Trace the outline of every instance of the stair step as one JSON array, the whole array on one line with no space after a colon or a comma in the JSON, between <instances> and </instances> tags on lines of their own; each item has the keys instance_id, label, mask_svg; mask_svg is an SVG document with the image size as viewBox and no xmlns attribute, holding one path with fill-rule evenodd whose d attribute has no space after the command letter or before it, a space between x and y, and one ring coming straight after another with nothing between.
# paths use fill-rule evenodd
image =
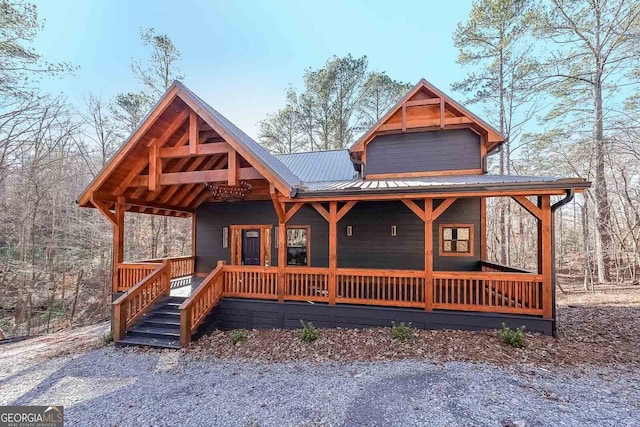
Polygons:
<instances>
[{"instance_id":1,"label":"stair step","mask_svg":"<svg viewBox=\"0 0 640 427\"><path fill-rule=\"evenodd\" d=\"M179 349L181 348L179 340L171 339L145 338L139 337L126 337L122 339L115 341L116 346L122 347L123 346L144 346L149 347L164 348Z\"/></svg>"},{"instance_id":2,"label":"stair step","mask_svg":"<svg viewBox=\"0 0 640 427\"><path fill-rule=\"evenodd\" d=\"M151 316L171 316L180 317L180 311L178 310L173 310L161 307L159 307L149 311L147 314Z\"/></svg>"},{"instance_id":3,"label":"stair step","mask_svg":"<svg viewBox=\"0 0 640 427\"><path fill-rule=\"evenodd\" d=\"M177 319L154 318L145 318L141 324L147 325L153 327L175 327L173 326L180 327L180 322L179 318Z\"/></svg>"},{"instance_id":4,"label":"stair step","mask_svg":"<svg viewBox=\"0 0 640 427\"><path fill-rule=\"evenodd\" d=\"M126 333L131 332L157 334L178 335L179 337L180 331L180 326L172 324L173 325L159 324L150 324L145 322L135 325Z\"/></svg>"},{"instance_id":5,"label":"stair step","mask_svg":"<svg viewBox=\"0 0 640 427\"><path fill-rule=\"evenodd\" d=\"M172 331L164 329L156 329L155 331L142 328L143 329L133 329L126 332L126 337L130 338L141 339L154 339L172 341L179 341L180 337L180 331Z\"/></svg>"},{"instance_id":6,"label":"stair step","mask_svg":"<svg viewBox=\"0 0 640 427\"><path fill-rule=\"evenodd\" d=\"M188 298L185 297L173 296L169 296L164 298L159 302L168 302L178 304L178 305L182 303Z\"/></svg>"}]
</instances>

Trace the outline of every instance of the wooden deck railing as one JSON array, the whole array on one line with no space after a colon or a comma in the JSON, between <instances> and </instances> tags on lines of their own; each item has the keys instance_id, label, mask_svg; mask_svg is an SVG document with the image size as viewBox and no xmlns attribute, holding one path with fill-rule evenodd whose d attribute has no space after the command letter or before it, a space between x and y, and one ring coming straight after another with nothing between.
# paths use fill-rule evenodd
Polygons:
<instances>
[{"instance_id":1,"label":"wooden deck railing","mask_svg":"<svg viewBox=\"0 0 640 427\"><path fill-rule=\"evenodd\" d=\"M225 273L223 270L224 266L224 262L220 261L217 266L203 281L187 300L180 305L180 323L181 347L187 347L191 341L191 337L198 327L213 308L223 296Z\"/></svg>"},{"instance_id":2,"label":"wooden deck railing","mask_svg":"<svg viewBox=\"0 0 640 427\"><path fill-rule=\"evenodd\" d=\"M424 271L394 270L341 269L337 269L337 280L336 303L364 304L409 307L424 307L425 296L424 287L425 275Z\"/></svg>"},{"instance_id":3,"label":"wooden deck railing","mask_svg":"<svg viewBox=\"0 0 640 427\"><path fill-rule=\"evenodd\" d=\"M114 340L118 340L124 337L126 330L142 316L146 310L158 300L162 296L169 295L170 289L170 276L169 261L164 261L153 270L143 279L112 303L114 316L113 323Z\"/></svg>"},{"instance_id":4,"label":"wooden deck railing","mask_svg":"<svg viewBox=\"0 0 640 427\"><path fill-rule=\"evenodd\" d=\"M166 260L169 264L170 274L170 278L174 279L194 274L194 256L185 256L170 258L145 260L138 262L127 262L119 264L117 270L118 278L116 292L124 292L130 289Z\"/></svg>"},{"instance_id":5,"label":"wooden deck railing","mask_svg":"<svg viewBox=\"0 0 640 427\"><path fill-rule=\"evenodd\" d=\"M538 315L542 315L542 275L526 273L463 272L433 272L433 309L440 309L493 312Z\"/></svg>"},{"instance_id":6,"label":"wooden deck railing","mask_svg":"<svg viewBox=\"0 0 640 427\"><path fill-rule=\"evenodd\" d=\"M226 265L224 268L224 292L225 296L236 297L243 297L265 299L277 299L277 267L247 266L236 266Z\"/></svg>"},{"instance_id":7,"label":"wooden deck railing","mask_svg":"<svg viewBox=\"0 0 640 427\"><path fill-rule=\"evenodd\" d=\"M327 302L329 301L329 268L310 267L306 268L295 267L285 268L285 286L284 299L289 300Z\"/></svg>"},{"instance_id":8,"label":"wooden deck railing","mask_svg":"<svg viewBox=\"0 0 640 427\"><path fill-rule=\"evenodd\" d=\"M499 272L520 273L532 274L534 272L523 269L492 262L482 260L478 262L480 266L481 271L486 272Z\"/></svg>"}]
</instances>

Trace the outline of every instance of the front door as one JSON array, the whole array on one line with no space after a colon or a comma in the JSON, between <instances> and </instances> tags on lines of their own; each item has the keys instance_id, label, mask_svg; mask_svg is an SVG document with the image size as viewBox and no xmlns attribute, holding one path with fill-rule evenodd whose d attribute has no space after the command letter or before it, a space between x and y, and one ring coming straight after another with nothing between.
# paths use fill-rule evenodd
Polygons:
<instances>
[{"instance_id":1,"label":"front door","mask_svg":"<svg viewBox=\"0 0 640 427\"><path fill-rule=\"evenodd\" d=\"M260 229L244 229L242 232L242 265L261 265L260 260L260 246L261 248L260 239Z\"/></svg>"}]
</instances>

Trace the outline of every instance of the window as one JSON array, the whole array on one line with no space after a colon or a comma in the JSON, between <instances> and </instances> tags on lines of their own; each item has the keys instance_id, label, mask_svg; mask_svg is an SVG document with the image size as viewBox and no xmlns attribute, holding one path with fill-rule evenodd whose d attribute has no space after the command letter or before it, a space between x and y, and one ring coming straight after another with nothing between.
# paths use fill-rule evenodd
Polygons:
<instances>
[{"instance_id":1,"label":"window","mask_svg":"<svg viewBox=\"0 0 640 427\"><path fill-rule=\"evenodd\" d=\"M444 224L440 226L440 256L473 256L473 249L474 227L470 224Z\"/></svg>"},{"instance_id":2,"label":"window","mask_svg":"<svg viewBox=\"0 0 640 427\"><path fill-rule=\"evenodd\" d=\"M309 266L309 258L310 226L287 227L287 265L298 266Z\"/></svg>"}]
</instances>

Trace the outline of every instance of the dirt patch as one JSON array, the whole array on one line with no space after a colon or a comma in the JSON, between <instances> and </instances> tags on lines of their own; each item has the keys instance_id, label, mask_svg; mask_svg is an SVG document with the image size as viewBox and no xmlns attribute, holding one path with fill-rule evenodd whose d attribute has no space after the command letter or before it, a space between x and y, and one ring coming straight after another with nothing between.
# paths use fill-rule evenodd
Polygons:
<instances>
[{"instance_id":1,"label":"dirt patch","mask_svg":"<svg viewBox=\"0 0 640 427\"><path fill-rule=\"evenodd\" d=\"M244 359L264 362L287 361L366 361L412 359L430 359L440 361L460 361L483 362L501 366L531 364L539 366L611 366L635 368L640 366L640 291L626 291L603 294L567 294L558 299L558 313L559 339L530 333L525 334L526 348L516 349L502 343L496 330L476 332L447 330L416 330L414 338L401 342L391 337L391 328L353 329L322 329L319 340L309 344L302 342L299 330L258 330L242 331L247 339L233 344L231 338L233 331L219 331L201 339L190 347L186 354L197 359L204 359L214 357L226 359Z\"/></svg>"}]
</instances>

